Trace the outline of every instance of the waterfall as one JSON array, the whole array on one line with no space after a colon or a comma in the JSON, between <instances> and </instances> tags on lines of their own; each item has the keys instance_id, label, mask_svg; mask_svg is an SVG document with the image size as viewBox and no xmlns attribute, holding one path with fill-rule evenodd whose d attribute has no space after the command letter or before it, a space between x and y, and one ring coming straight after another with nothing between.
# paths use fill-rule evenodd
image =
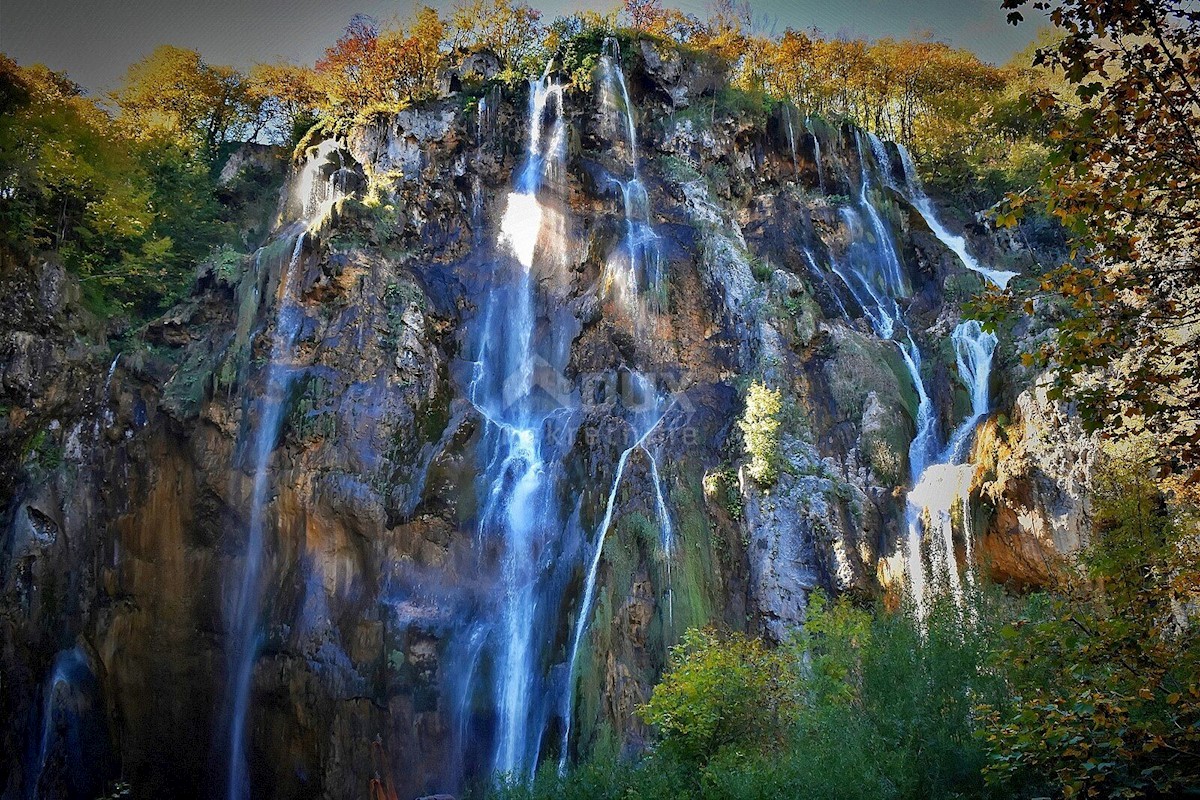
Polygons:
<instances>
[{"instance_id":1,"label":"waterfall","mask_svg":"<svg viewBox=\"0 0 1200 800\"><path fill-rule=\"evenodd\" d=\"M483 209L484 193L481 164L484 144L487 139L487 128L489 110L488 95L479 99L477 108L475 169L472 178L472 206L471 221L476 247L481 244L483 225Z\"/></svg>"},{"instance_id":2,"label":"waterfall","mask_svg":"<svg viewBox=\"0 0 1200 800\"><path fill-rule=\"evenodd\" d=\"M295 191L295 196L299 203L303 219L312 222L324 216L345 192L345 167L341 149L335 139L329 139L320 143L306 162L297 179ZM330 165L330 156L336 156L337 160L336 168L330 171L328 175L323 174Z\"/></svg>"},{"instance_id":3,"label":"waterfall","mask_svg":"<svg viewBox=\"0 0 1200 800\"><path fill-rule=\"evenodd\" d=\"M619 43L612 37L604 41L599 64L599 94L603 126L614 131L613 139L623 138L628 162L625 178L612 177L619 187L623 198L625 233L622 249L607 258L603 280L606 290L613 290L632 307L636 307L637 299L644 293L652 310L658 311L662 308L663 266L659 237L653 227L648 193L641 177L638 154L636 127L626 79L621 63Z\"/></svg>"},{"instance_id":4,"label":"waterfall","mask_svg":"<svg viewBox=\"0 0 1200 800\"><path fill-rule=\"evenodd\" d=\"M245 733L258 646L258 631L263 591L262 566L270 475L270 461L282 423L293 372L290 362L293 348L303 317L298 302L300 264L306 237L305 233L299 233L280 280L276 303L276 314L270 361L267 367L264 393L259 402L259 416L249 443L253 480L249 507L247 511L248 529L244 561L240 582L227 597L226 617L229 628L228 702L229 730L229 769L227 791L227 800L237 800L251 795L245 748ZM261 249L255 263L261 267Z\"/></svg>"},{"instance_id":5,"label":"waterfall","mask_svg":"<svg viewBox=\"0 0 1200 800\"><path fill-rule=\"evenodd\" d=\"M112 405L111 385L122 353L118 352L108 368L101 392L101 410L100 417L94 421L92 435L94 439L99 437L102 424L104 429L111 428L115 420L115 415Z\"/></svg>"},{"instance_id":6,"label":"waterfall","mask_svg":"<svg viewBox=\"0 0 1200 800\"><path fill-rule=\"evenodd\" d=\"M897 145L903 166L905 177L904 193L909 201L921 215L937 238L949 249L956 254L963 264L970 270L981 275L1002 290L1006 288L1009 281L1020 273L993 269L982 265L969 252L966 241L962 236L951 234L941 222L934 209L931 201L925 191L910 154L903 146Z\"/></svg>"},{"instance_id":7,"label":"waterfall","mask_svg":"<svg viewBox=\"0 0 1200 800\"><path fill-rule=\"evenodd\" d=\"M246 749L246 731L253 685L253 671L258 652L265 576L263 572L266 541L267 509L271 499L270 463L283 423L289 391L295 376L294 349L304 318L300 303L303 254L310 227L326 215L345 192L345 167L335 139L322 142L306 160L290 187L294 203L302 210L301 219L283 229L255 254L255 273L273 272L274 259L284 257L274 303L275 314L269 361L265 372L263 394L250 405L257 405L257 419L244 426L237 450L249 463L252 475L251 494L246 512L247 532L240 577L225 591L225 615L228 643L224 720L227 726L228 767L226 791L227 800L241 800L252 795ZM326 174L336 153L338 168ZM252 418L249 406L244 417Z\"/></svg>"},{"instance_id":8,"label":"waterfall","mask_svg":"<svg viewBox=\"0 0 1200 800\"><path fill-rule=\"evenodd\" d=\"M831 256L829 268L862 311L877 337L895 342L918 398L914 418L915 434L909 449L911 489L906 502L905 561L909 587L918 617L925 618L931 592L948 592L961 606L963 590L955 555L952 510L956 504L962 505L964 525L969 527L969 493L973 467L964 462L975 427L988 414L990 370L997 339L973 321L960 322L952 334L958 373L971 398L971 410L943 447L938 444L938 413L922 376L922 355L898 301L908 294L907 282L891 235L870 198L872 178L860 134L856 136L861 168L861 187L857 207L843 207L840 211L851 238L844 260ZM881 141L871 136L873 154L887 184L892 185L886 149ZM968 527L966 531L967 581L972 582L970 568L972 544ZM826 275L822 274L846 318L850 317ZM806 253L811 269L821 275L810 251Z\"/></svg>"},{"instance_id":9,"label":"waterfall","mask_svg":"<svg viewBox=\"0 0 1200 800\"><path fill-rule=\"evenodd\" d=\"M661 532L660 545L665 567L666 586L664 591L667 602L666 615L666 626L669 631L673 626L673 587L671 575L671 569L674 547L674 531L670 516L670 512L662 491L662 482L656 456L643 445L643 450L648 461L655 492L656 510L658 515Z\"/></svg>"},{"instance_id":10,"label":"waterfall","mask_svg":"<svg viewBox=\"0 0 1200 800\"><path fill-rule=\"evenodd\" d=\"M949 592L958 604L962 606L963 594L954 547L952 511L956 505L961 507L967 582L973 584L973 547L970 519L969 497L974 466L965 462L974 431L989 411L989 387L992 359L997 343L995 335L983 331L978 321L962 321L952 333L958 374L971 397L971 411L951 434L944 449L929 463L912 459L913 487L908 496L906 512L907 539L907 566L911 592L919 617L926 613L930 592ZM905 176L903 192L941 242L958 257L965 267L981 275L1002 289L1016 273L991 269L980 264L969 252L964 238L949 233L941 223L924 191L908 151L898 145ZM876 158L884 167L891 183L885 144L872 135L872 145ZM927 535L929 560L935 581L934 585L927 584L920 546Z\"/></svg>"},{"instance_id":11,"label":"waterfall","mask_svg":"<svg viewBox=\"0 0 1200 800\"><path fill-rule=\"evenodd\" d=\"M558 240L542 234L547 212L540 197L547 177L561 174L566 154L566 123L562 105L563 86L548 77L530 83L528 150L508 196L497 240L498 256L483 313L475 330L468 397L484 423L477 485L480 498L476 537L481 549L496 548L496 564L483 566L494 571L495 606L482 626L471 631L465 646L473 666L457 692L459 747L467 735L468 703L476 682L485 681L496 714L491 768L493 773L528 779L536 765L554 689L544 679L547 640L542 635L557 611L557 592L565 581L557 578L565 527L557 511L560 445L555 436L555 425L570 413L570 398L562 396L559 385L566 360L559 344L572 340L573 330L542 303L536 278L549 247L559 246ZM548 330L541 320L551 317Z\"/></svg>"},{"instance_id":12,"label":"waterfall","mask_svg":"<svg viewBox=\"0 0 1200 800\"><path fill-rule=\"evenodd\" d=\"M825 195L826 189L826 182L822 160L820 139L816 132L812 127L810 118L806 116L805 125L806 129L812 137L814 148L814 158L816 165L820 192Z\"/></svg>"},{"instance_id":13,"label":"waterfall","mask_svg":"<svg viewBox=\"0 0 1200 800\"><path fill-rule=\"evenodd\" d=\"M656 495L656 507L662 528L662 544L668 565L673 544L673 533L666 504L663 498L657 465L646 444L668 415L673 403L662 409L662 397L655 391L651 381L640 373L632 372L632 382L641 399L638 404L640 410L630 422L635 441L619 455L611 489L608 495L604 513L593 542L590 560L584 583L584 591L573 631L567 664L567 679L568 689L564 706L564 721L559 768L561 773L565 770L572 724L574 687L583 638L589 626L604 545L613 520L617 496L630 456L640 449L651 463L651 475Z\"/></svg>"},{"instance_id":14,"label":"waterfall","mask_svg":"<svg viewBox=\"0 0 1200 800\"><path fill-rule=\"evenodd\" d=\"M978 321L968 320L958 324L952 335L958 373L969 393L971 400L971 413L950 436L942 461L961 463L966 456L970 440L978 424L989 412L989 385L992 360L998 341L996 335L984 331Z\"/></svg>"},{"instance_id":15,"label":"waterfall","mask_svg":"<svg viewBox=\"0 0 1200 800\"><path fill-rule=\"evenodd\" d=\"M852 234L848 266L832 260L829 268L839 277L880 338L895 340L917 395L916 432L909 449L911 489L907 498L905 556L909 588L918 617L925 617L931 592L948 592L961 607L964 593L954 547L952 509L959 503L963 512L967 582L972 582L971 562L973 558L968 505L973 466L964 463L973 431L988 412L990 371L997 339L974 321L961 321L952 334L958 373L971 398L971 411L955 429L944 447L939 447L936 409L922 379L922 356L897 301L909 292L892 238L870 198L872 179L860 132L856 136L861 169L861 186L857 210L843 207L841 214ZM1011 275L980 266L967 252L964 239L949 235L933 215L931 203L921 189L907 151L900 149L907 181L903 191L945 245L959 256L965 266L1003 287ZM896 189L885 144L869 134L872 153L886 185ZM870 236L863 230L859 212L870 221Z\"/></svg>"},{"instance_id":16,"label":"waterfall","mask_svg":"<svg viewBox=\"0 0 1200 800\"><path fill-rule=\"evenodd\" d=\"M883 273L888 283L889 292L895 297L906 297L909 292L902 266L890 233L885 225L869 195L872 185L871 174L861 140L862 133L856 130L856 140L861 170L859 205L870 221L876 247L885 267ZM886 168L886 161L880 166Z\"/></svg>"},{"instance_id":17,"label":"waterfall","mask_svg":"<svg viewBox=\"0 0 1200 800\"><path fill-rule=\"evenodd\" d=\"M53 748L60 735L65 735L65 753L77 762L64 765L68 771L97 766L82 763L84 742L80 724L77 693L86 690L91 674L86 657L79 646L60 651L55 657L43 689L41 727L35 769L26 777L27 797L32 800L41 796L40 787Z\"/></svg>"},{"instance_id":18,"label":"waterfall","mask_svg":"<svg viewBox=\"0 0 1200 800\"><path fill-rule=\"evenodd\" d=\"M793 164L793 169L794 175L799 175L798 159L796 137L792 118L793 114L792 106L786 103L784 106L790 148Z\"/></svg>"},{"instance_id":19,"label":"waterfall","mask_svg":"<svg viewBox=\"0 0 1200 800\"><path fill-rule=\"evenodd\" d=\"M825 271L821 270L811 249L805 246L804 251L806 263L812 275L820 279L835 302L842 317L848 324L852 317L841 297L834 287ZM839 276L845 284L846 278L843 276Z\"/></svg>"},{"instance_id":20,"label":"waterfall","mask_svg":"<svg viewBox=\"0 0 1200 800\"><path fill-rule=\"evenodd\" d=\"M939 577L943 576L950 592L961 604L962 596L953 542L952 510L956 505L961 506L967 581L973 583L972 563L973 553L969 500L975 465L965 462L971 438L978 424L989 412L989 384L992 357L997 343L995 335L983 331L978 321L960 322L952 334L959 376L971 397L971 411L954 432L937 460L918 475L908 497L908 520L910 533L909 574L921 573L920 553L912 550L911 539L921 535L922 529L928 529L930 560ZM926 586L912 586L917 608L923 611L927 599L924 595Z\"/></svg>"}]
</instances>

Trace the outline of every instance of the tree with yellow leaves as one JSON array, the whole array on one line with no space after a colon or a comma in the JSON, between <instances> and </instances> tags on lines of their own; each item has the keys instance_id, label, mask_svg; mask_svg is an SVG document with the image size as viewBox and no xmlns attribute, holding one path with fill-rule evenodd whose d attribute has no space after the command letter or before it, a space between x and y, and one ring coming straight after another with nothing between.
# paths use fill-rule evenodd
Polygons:
<instances>
[{"instance_id":1,"label":"tree with yellow leaves","mask_svg":"<svg viewBox=\"0 0 1200 800\"><path fill-rule=\"evenodd\" d=\"M208 65L196 51L163 44L150 55L130 67L123 86L111 96L120 111L120 120L130 134L138 138L146 138L166 134L186 149L213 158L222 144L238 138L253 139L261 129L260 105L248 91L245 77L231 67Z\"/></svg>"}]
</instances>

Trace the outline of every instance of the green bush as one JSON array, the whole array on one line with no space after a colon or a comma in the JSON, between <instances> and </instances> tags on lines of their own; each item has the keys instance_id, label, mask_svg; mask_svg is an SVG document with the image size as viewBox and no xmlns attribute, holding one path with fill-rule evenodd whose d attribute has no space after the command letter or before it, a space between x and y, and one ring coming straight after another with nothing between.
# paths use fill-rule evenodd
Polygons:
<instances>
[{"instance_id":1,"label":"green bush","mask_svg":"<svg viewBox=\"0 0 1200 800\"><path fill-rule=\"evenodd\" d=\"M674 653L671 666L641 714L657 733L657 746L639 760L616 759L612 745L564 777L546 770L528 787L506 787L499 796L516 800L563 798L763 800L778 798L933 798L1010 796L983 783L986 746L974 735L979 723L974 707L981 702L1003 707L1004 687L997 672L979 668L989 662L994 634L1007 614L1006 605L989 596L975 599L967 610L948 602L935 603L922 627L910 614L858 608L845 598L830 604L818 591L810 600L808 622L794 641L776 648L740 634L722 636L710 630L690 630Z\"/></svg>"},{"instance_id":2,"label":"green bush","mask_svg":"<svg viewBox=\"0 0 1200 800\"><path fill-rule=\"evenodd\" d=\"M1179 616L1200 592L1200 535L1197 531L1195 501L1171 506L1153 477L1154 452L1136 440L1107 447L1095 471L1095 526L1078 574L1068 576L1059 593L1031 596L1021 616L1001 631L1002 645L991 665L1009 684L1015 700L1008 709L986 704L980 709L988 753L987 780L997 787L1027 787L1031 793L1073 797L1195 796L1200 785L1200 639Z\"/></svg>"},{"instance_id":3,"label":"green bush","mask_svg":"<svg viewBox=\"0 0 1200 800\"><path fill-rule=\"evenodd\" d=\"M680 645L673 649L671 666L647 704L639 711L643 719L657 730L663 751L685 763L702 765L726 747L761 750L778 746L784 739L798 705L795 665L788 651L768 649L760 640L735 633L722 636L710 629L686 631Z\"/></svg>"},{"instance_id":4,"label":"green bush","mask_svg":"<svg viewBox=\"0 0 1200 800\"><path fill-rule=\"evenodd\" d=\"M764 486L771 486L777 478L781 459L779 434L782 397L780 391L770 389L760 382L751 383L747 393L745 413L738 424L745 441L746 452L750 457L748 472L755 481Z\"/></svg>"}]
</instances>

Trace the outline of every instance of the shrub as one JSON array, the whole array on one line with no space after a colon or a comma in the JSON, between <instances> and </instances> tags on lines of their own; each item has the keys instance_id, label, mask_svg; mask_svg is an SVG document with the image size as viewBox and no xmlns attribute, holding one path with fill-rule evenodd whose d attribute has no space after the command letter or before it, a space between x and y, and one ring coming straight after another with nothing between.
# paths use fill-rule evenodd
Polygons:
<instances>
[{"instance_id":1,"label":"shrub","mask_svg":"<svg viewBox=\"0 0 1200 800\"><path fill-rule=\"evenodd\" d=\"M1200 592L1200 536L1187 523L1194 509L1170 506L1151 475L1156 454L1136 440L1120 446L1110 445L1096 469L1094 537L1081 558L1081 569L1058 594L1033 596L1018 619L1002 631L1004 644L993 663L1009 682L1015 701L1009 710L985 704L981 709L989 758L986 769L988 782L997 786L1028 785L1037 791L1071 797L1167 796L1200 786L1200 638L1177 619Z\"/></svg>"},{"instance_id":2,"label":"shrub","mask_svg":"<svg viewBox=\"0 0 1200 800\"><path fill-rule=\"evenodd\" d=\"M746 451L750 458L747 471L755 481L764 486L771 486L777 479L781 457L779 436L782 396L779 391L770 389L760 382L751 383L747 393L745 414L738 424L744 438Z\"/></svg>"},{"instance_id":3,"label":"shrub","mask_svg":"<svg viewBox=\"0 0 1200 800\"><path fill-rule=\"evenodd\" d=\"M643 719L657 729L663 750L684 762L702 765L725 747L761 750L778 746L784 739L797 707L796 676L787 650L770 650L762 641L737 633L722 636L711 629L686 631L681 644L673 650L671 667L640 713Z\"/></svg>"}]
</instances>

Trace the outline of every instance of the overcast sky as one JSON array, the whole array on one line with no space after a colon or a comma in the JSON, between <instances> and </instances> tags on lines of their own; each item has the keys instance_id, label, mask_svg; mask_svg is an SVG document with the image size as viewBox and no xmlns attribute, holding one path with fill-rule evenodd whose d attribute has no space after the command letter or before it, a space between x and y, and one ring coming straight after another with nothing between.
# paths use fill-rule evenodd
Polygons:
<instances>
[{"instance_id":1,"label":"overcast sky","mask_svg":"<svg viewBox=\"0 0 1200 800\"><path fill-rule=\"evenodd\" d=\"M354 13L367 13L383 21L407 15L419 3L411 0L121 0L0 0L0 49L23 64L41 62L56 70L66 70L75 81L96 92L115 88L127 66L149 54L159 44L167 43L196 49L210 62L246 68L257 62L282 59L311 63L334 41ZM1016 27L1008 25L999 0L752 0L756 22L768 32L781 33L786 27L817 27L829 34L902 37L927 31L949 44L970 48L987 60L1001 64L1031 40L1037 28L1032 19ZM531 4L543 10L546 19L584 8L609 11L619 0L577 3L560 0L533 0ZM704 17L708 0L669 0L666 4ZM443 10L454 6L455 0L427 3Z\"/></svg>"}]
</instances>

